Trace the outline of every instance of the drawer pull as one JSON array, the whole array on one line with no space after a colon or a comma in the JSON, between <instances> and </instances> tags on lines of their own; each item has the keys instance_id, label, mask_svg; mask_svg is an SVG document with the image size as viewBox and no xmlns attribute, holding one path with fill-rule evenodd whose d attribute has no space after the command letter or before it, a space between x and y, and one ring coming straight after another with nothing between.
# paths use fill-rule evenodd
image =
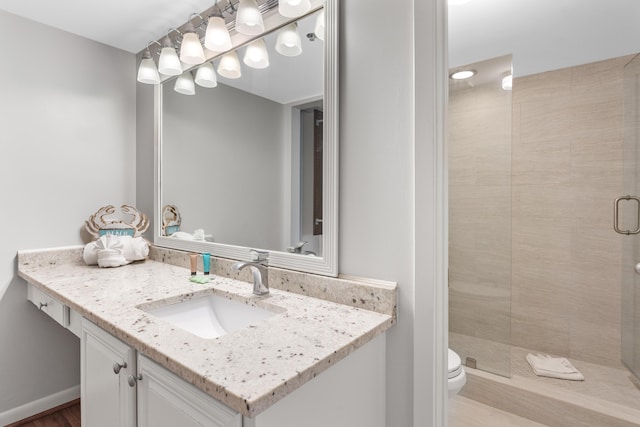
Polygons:
<instances>
[{"instance_id":1,"label":"drawer pull","mask_svg":"<svg viewBox=\"0 0 640 427\"><path fill-rule=\"evenodd\" d=\"M117 362L113 364L113 370L115 374L119 374L119 373L122 368L126 368L127 366L126 362L124 362L121 364Z\"/></svg>"},{"instance_id":2,"label":"drawer pull","mask_svg":"<svg viewBox=\"0 0 640 427\"><path fill-rule=\"evenodd\" d=\"M42 310L43 308L48 306L48 303L44 302L46 303L40 302L39 305L39 310Z\"/></svg>"},{"instance_id":3,"label":"drawer pull","mask_svg":"<svg viewBox=\"0 0 640 427\"><path fill-rule=\"evenodd\" d=\"M141 381L143 378L141 374L136 375L138 376L129 375L128 380L128 384L132 387L134 387L135 386L137 381Z\"/></svg>"}]
</instances>

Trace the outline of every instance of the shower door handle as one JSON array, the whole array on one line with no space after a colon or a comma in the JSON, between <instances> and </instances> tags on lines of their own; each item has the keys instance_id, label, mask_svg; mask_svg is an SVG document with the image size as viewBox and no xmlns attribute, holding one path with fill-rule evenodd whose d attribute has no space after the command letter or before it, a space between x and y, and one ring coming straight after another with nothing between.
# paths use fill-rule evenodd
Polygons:
<instances>
[{"instance_id":1,"label":"shower door handle","mask_svg":"<svg viewBox=\"0 0 640 427\"><path fill-rule=\"evenodd\" d=\"M614 202L614 222L613 227L615 232L626 235L636 234L640 234L640 198L628 195L616 198ZM619 203L624 200L626 201L630 200L634 200L636 203L636 226L635 230L621 230L619 227Z\"/></svg>"}]
</instances>

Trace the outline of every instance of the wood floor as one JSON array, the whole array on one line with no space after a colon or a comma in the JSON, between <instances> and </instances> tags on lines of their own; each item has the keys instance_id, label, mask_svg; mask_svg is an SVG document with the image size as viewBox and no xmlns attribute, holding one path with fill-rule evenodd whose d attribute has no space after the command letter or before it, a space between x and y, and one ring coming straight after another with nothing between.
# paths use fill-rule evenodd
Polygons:
<instances>
[{"instance_id":1,"label":"wood floor","mask_svg":"<svg viewBox=\"0 0 640 427\"><path fill-rule=\"evenodd\" d=\"M80 399L75 400L42 413L6 426L7 427L81 427Z\"/></svg>"}]
</instances>

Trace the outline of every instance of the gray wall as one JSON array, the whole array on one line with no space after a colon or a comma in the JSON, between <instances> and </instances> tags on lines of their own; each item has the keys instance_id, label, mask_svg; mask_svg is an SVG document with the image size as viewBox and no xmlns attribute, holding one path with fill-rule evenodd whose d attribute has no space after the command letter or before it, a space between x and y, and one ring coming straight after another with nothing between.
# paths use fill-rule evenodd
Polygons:
<instances>
[{"instance_id":1,"label":"gray wall","mask_svg":"<svg viewBox=\"0 0 640 427\"><path fill-rule=\"evenodd\" d=\"M284 161L283 146L283 105L222 84L210 89L196 87L196 94L192 96L181 95L173 90L173 82L164 85L163 106L163 204L176 204L182 215L182 231L191 232L202 227L207 234L212 234L215 242L284 251L287 245L282 241L284 213L282 179Z\"/></svg>"},{"instance_id":2,"label":"gray wall","mask_svg":"<svg viewBox=\"0 0 640 427\"><path fill-rule=\"evenodd\" d=\"M340 196L339 271L344 274L395 281L399 284L398 323L387 333L387 426L412 426L413 347L412 340L413 325L412 312L414 291L413 270L413 207L412 182L413 178L412 101L412 28L408 23L412 22L412 2L406 1L393 5L393 13L389 13L388 2L379 1L341 1L340 84ZM372 31L376 28L384 28L389 31Z\"/></svg>"},{"instance_id":3,"label":"gray wall","mask_svg":"<svg viewBox=\"0 0 640 427\"><path fill-rule=\"evenodd\" d=\"M3 151L0 161L0 180L2 191L2 244L0 250L0 314L0 415L6 411L79 384L79 340L41 313L26 300L26 283L16 276L16 250L82 244L80 230L87 217L105 204L135 204L135 59L133 55L0 11L0 38L6 41L3 46L4 64L0 69L2 92L0 100L0 128Z\"/></svg>"}]
</instances>

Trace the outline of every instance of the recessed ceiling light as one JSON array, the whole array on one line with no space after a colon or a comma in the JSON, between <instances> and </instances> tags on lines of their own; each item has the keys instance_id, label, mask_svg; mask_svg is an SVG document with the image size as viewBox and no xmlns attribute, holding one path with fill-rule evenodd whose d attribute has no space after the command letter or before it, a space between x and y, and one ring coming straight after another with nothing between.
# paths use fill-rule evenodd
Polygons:
<instances>
[{"instance_id":1,"label":"recessed ceiling light","mask_svg":"<svg viewBox=\"0 0 640 427\"><path fill-rule=\"evenodd\" d=\"M461 70L453 73L449 76L451 79L458 80L468 79L472 77L476 74L476 70Z\"/></svg>"}]
</instances>

